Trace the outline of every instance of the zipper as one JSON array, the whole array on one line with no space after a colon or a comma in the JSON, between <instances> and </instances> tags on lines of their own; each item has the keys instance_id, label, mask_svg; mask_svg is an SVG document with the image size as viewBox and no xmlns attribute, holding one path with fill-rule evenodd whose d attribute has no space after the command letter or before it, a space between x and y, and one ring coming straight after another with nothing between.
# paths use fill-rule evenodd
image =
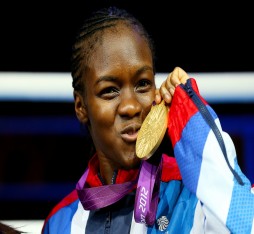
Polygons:
<instances>
[{"instance_id":1,"label":"zipper","mask_svg":"<svg viewBox=\"0 0 254 234\"><path fill-rule=\"evenodd\" d=\"M192 100L199 110L202 116L213 131L216 137L222 151L227 164L229 168L233 174L235 178L240 185L244 185L243 181L237 173L231 166L228 159L226 149L223 138L211 114L204 103L202 102L200 98L195 92L192 87L191 80L192 79L188 79L185 85L184 84L180 84L181 87L185 90L188 95Z\"/></svg>"}]
</instances>

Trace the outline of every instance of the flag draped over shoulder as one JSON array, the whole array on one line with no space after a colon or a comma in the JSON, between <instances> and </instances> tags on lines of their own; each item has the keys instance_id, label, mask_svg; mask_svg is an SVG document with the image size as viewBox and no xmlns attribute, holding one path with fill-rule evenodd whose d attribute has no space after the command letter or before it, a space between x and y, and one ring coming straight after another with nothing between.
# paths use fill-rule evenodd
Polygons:
<instances>
[{"instance_id":1,"label":"flag draped over shoulder","mask_svg":"<svg viewBox=\"0 0 254 234\"><path fill-rule=\"evenodd\" d=\"M211 107L200 95L195 80L191 77L185 85L179 85L176 89L170 109L169 115L168 130L174 149L174 153L185 185L192 193L196 194L197 198L202 202L204 208L213 213L221 222L227 226L232 233L254 233L254 195L251 191L251 183L242 172L237 162L237 157L234 145L229 135L222 130L218 117Z\"/></svg>"}]
</instances>

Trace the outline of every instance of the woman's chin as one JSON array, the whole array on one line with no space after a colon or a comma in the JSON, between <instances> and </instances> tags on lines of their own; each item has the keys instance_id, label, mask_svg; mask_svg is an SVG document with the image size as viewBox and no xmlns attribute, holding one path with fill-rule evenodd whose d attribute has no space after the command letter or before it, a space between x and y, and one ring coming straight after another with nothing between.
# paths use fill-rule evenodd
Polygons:
<instances>
[{"instance_id":1,"label":"woman's chin","mask_svg":"<svg viewBox=\"0 0 254 234\"><path fill-rule=\"evenodd\" d=\"M123 166L124 170L125 168L126 170L139 168L141 160L137 157L136 156L131 158L130 158L126 161L125 162Z\"/></svg>"}]
</instances>

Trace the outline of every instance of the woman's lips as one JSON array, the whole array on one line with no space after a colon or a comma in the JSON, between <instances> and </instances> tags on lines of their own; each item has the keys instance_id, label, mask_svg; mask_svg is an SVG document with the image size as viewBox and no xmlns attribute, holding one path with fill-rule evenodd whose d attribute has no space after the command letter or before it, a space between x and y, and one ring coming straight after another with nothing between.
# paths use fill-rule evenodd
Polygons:
<instances>
[{"instance_id":1,"label":"woman's lips","mask_svg":"<svg viewBox=\"0 0 254 234\"><path fill-rule=\"evenodd\" d=\"M121 136L123 140L129 143L132 143L136 141L137 140L138 132L141 126L140 124L131 124L133 125L129 125L124 128L121 132Z\"/></svg>"}]
</instances>

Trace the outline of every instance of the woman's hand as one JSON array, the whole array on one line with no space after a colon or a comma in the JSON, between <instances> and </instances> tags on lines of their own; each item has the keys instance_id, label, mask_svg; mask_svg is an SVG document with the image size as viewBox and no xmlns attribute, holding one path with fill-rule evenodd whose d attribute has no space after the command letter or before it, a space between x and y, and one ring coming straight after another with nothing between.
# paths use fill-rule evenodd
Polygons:
<instances>
[{"instance_id":1,"label":"woman's hand","mask_svg":"<svg viewBox=\"0 0 254 234\"><path fill-rule=\"evenodd\" d=\"M155 101L158 105L160 103L162 99L168 104L171 103L173 95L174 95L175 89L180 83L185 84L187 80L189 77L187 73L182 69L179 67L175 67L173 71L169 74L166 80L164 81L159 89L156 89L155 97Z\"/></svg>"}]
</instances>

